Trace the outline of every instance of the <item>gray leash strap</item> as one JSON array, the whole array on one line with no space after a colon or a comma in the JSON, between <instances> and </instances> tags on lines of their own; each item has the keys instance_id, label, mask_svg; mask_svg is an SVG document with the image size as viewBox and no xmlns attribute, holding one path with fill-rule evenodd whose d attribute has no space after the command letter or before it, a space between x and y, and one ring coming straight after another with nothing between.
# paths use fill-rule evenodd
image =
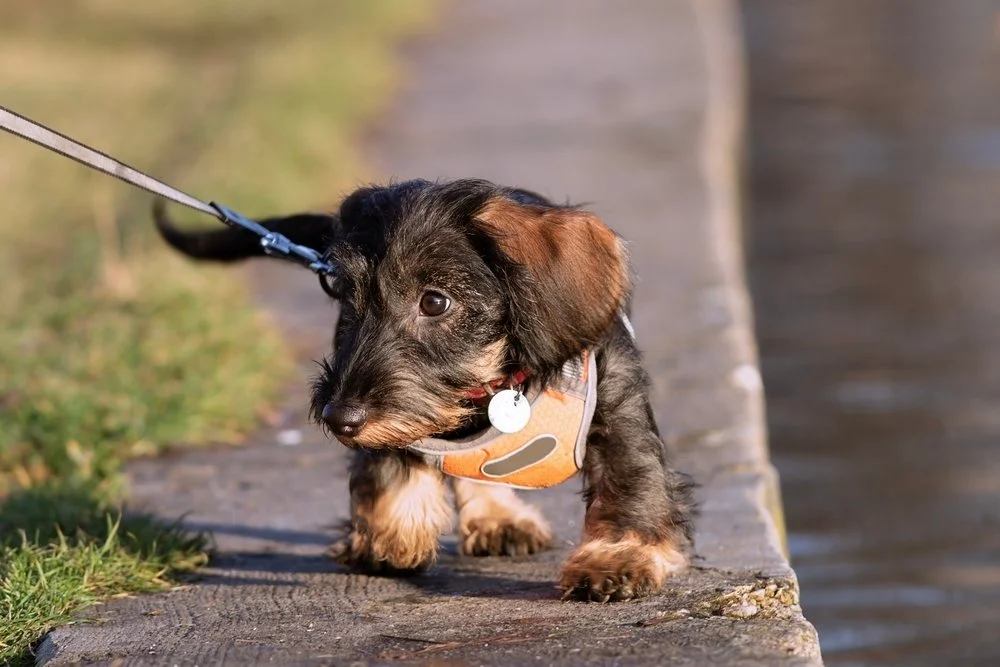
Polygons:
<instances>
[{"instance_id":1,"label":"gray leash strap","mask_svg":"<svg viewBox=\"0 0 1000 667\"><path fill-rule=\"evenodd\" d=\"M227 225L241 228L261 236L261 244L266 254L282 257L306 266L322 276L335 273L334 266L324 260L318 251L292 242L285 236L268 230L263 226L216 202L206 203L164 183L117 160L10 110L0 105L0 129L96 170L119 179L127 183L177 203L217 218Z\"/></svg>"}]
</instances>

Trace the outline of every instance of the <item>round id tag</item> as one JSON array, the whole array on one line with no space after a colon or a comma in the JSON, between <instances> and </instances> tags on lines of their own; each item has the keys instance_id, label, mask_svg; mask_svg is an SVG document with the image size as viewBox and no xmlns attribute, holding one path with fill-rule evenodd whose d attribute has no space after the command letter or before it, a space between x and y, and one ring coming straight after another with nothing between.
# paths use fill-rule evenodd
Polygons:
<instances>
[{"instance_id":1,"label":"round id tag","mask_svg":"<svg viewBox=\"0 0 1000 667\"><path fill-rule=\"evenodd\" d=\"M527 397L520 392L512 389L506 389L493 395L488 405L488 418L493 427L502 432L507 434L519 432L527 425L531 415L531 407Z\"/></svg>"}]
</instances>

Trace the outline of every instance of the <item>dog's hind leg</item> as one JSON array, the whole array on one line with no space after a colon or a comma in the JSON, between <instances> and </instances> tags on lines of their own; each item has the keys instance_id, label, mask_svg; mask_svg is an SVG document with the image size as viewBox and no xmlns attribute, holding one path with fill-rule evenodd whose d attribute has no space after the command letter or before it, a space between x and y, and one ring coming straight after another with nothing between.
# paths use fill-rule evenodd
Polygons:
<instances>
[{"instance_id":1,"label":"dog's hind leg","mask_svg":"<svg viewBox=\"0 0 1000 667\"><path fill-rule=\"evenodd\" d=\"M350 484L352 516L345 536L331 547L330 554L335 560L354 569L371 573L404 574L422 571L432 564L436 556L439 536L452 527L453 511L447 497L443 474L406 453L394 451L363 451L356 454L351 469Z\"/></svg>"},{"instance_id":2,"label":"dog's hind leg","mask_svg":"<svg viewBox=\"0 0 1000 667\"><path fill-rule=\"evenodd\" d=\"M456 503L459 510L459 524L461 552L470 556L523 555L536 553L551 546L552 542L551 530L539 511L524 501L509 487L460 479L456 479L454 487Z\"/></svg>"}]
</instances>

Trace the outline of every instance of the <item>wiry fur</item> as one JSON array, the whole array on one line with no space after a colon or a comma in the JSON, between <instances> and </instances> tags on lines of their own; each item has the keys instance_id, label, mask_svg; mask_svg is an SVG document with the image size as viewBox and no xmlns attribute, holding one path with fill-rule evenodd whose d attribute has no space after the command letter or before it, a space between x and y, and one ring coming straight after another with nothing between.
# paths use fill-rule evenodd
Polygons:
<instances>
[{"instance_id":1,"label":"wiry fur","mask_svg":"<svg viewBox=\"0 0 1000 667\"><path fill-rule=\"evenodd\" d=\"M333 287L341 306L331 355L324 360L312 391L312 415L323 424L325 410L346 405L365 411L363 425L336 437L357 452L351 475L352 518L347 537L334 548L337 559L359 569L382 572L417 571L433 562L438 536L452 524L440 475L401 448L424 436L457 437L486 426L484 406L464 397L469 389L524 368L531 371L529 382L544 384L556 378L565 362L587 348L597 352L598 400L584 464L586 514L583 545L568 560L559 584L568 597L616 601L653 593L684 563L683 548L690 539L691 506L688 479L671 468L648 401L648 381L638 349L618 316L629 300L629 272L623 244L596 216L573 207L556 205L533 193L472 179L441 183L417 180L358 190L345 199L336 214L306 214L260 221L299 243L321 247L340 270ZM463 551L470 555L534 552L551 544L551 534L541 515L506 491L483 490L463 481L456 486ZM226 262L263 254L246 232L225 228L210 233L180 232L159 210L156 224L169 243L191 257ZM426 289L446 295L453 305L442 317L426 317L418 306Z\"/></svg>"}]
</instances>

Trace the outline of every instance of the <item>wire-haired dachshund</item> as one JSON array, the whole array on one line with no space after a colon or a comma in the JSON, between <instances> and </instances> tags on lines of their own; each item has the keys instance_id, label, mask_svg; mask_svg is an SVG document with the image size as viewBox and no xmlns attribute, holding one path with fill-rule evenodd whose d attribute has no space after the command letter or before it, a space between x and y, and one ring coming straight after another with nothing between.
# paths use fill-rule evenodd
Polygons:
<instances>
[{"instance_id":1,"label":"wire-haired dachshund","mask_svg":"<svg viewBox=\"0 0 1000 667\"><path fill-rule=\"evenodd\" d=\"M312 416L338 441L354 451L350 477L351 517L345 536L332 548L336 560L364 572L405 573L426 569L435 559L440 535L452 528L453 510L443 473L405 448L424 437L457 438L489 426L484 402L470 398L470 389L494 384L519 372L527 388L556 382L565 363L587 350L596 356L597 398L582 465L586 510L582 543L565 563L559 585L567 598L604 601L629 599L655 593L670 575L685 566L692 508L688 478L672 469L652 414L641 356L624 317L631 294L629 261L622 240L596 216L573 206L557 205L532 192L471 179L439 183L417 180L355 190L333 214L303 214L264 220L260 223L300 244L320 249L339 269L329 292L341 303L331 352L312 388ZM455 478L453 486L463 554L475 556L534 553L551 545L552 533L543 516L508 487ZM237 228L194 233L176 229L159 206L154 217L165 240L187 256L205 260L234 261L263 255L258 237Z\"/></svg>"}]
</instances>

